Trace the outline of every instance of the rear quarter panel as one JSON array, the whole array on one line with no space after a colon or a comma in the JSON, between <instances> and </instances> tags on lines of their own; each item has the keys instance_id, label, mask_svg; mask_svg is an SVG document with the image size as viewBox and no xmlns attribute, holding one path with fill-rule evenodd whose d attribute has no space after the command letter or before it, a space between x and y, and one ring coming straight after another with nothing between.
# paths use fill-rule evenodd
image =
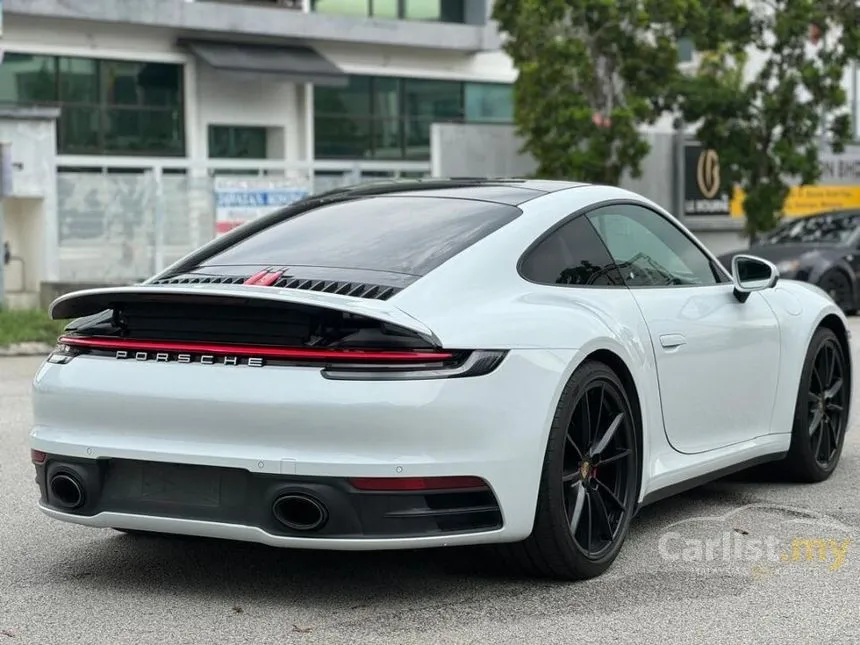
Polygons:
<instances>
[{"instance_id":1,"label":"rear quarter panel","mask_svg":"<svg viewBox=\"0 0 860 645\"><path fill-rule=\"evenodd\" d=\"M547 286L531 283L520 276L516 267L521 255L538 237L565 217L597 201L632 197L625 191L601 187L583 187L560 191L521 205L524 212L521 217L440 266L389 301L428 326L447 348L464 348L573 351L573 358L558 375L558 382L541 436L544 446L561 392L573 372L593 352L606 349L621 358L630 372L636 386L642 417L644 478L649 476L652 451L666 448L651 338L635 300L627 288Z\"/></svg>"}]
</instances>

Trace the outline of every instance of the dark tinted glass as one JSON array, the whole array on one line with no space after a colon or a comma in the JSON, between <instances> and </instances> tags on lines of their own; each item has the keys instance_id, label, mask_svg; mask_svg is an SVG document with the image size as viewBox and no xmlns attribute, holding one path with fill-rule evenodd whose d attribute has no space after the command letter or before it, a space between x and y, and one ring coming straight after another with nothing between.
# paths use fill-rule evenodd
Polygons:
<instances>
[{"instance_id":1,"label":"dark tinted glass","mask_svg":"<svg viewBox=\"0 0 860 645\"><path fill-rule=\"evenodd\" d=\"M623 280L615 264L591 225L585 217L577 217L546 238L527 255L521 266L522 275L532 281L544 284L584 285L597 286L623 285Z\"/></svg>"},{"instance_id":2,"label":"dark tinted glass","mask_svg":"<svg viewBox=\"0 0 860 645\"><path fill-rule=\"evenodd\" d=\"M203 265L272 265L290 267L306 266L373 270L418 275L425 274L482 238L513 220L522 212L515 207L493 203L459 199L391 196L367 198L324 206L299 215L269 227L207 260Z\"/></svg>"},{"instance_id":3,"label":"dark tinted glass","mask_svg":"<svg viewBox=\"0 0 860 645\"><path fill-rule=\"evenodd\" d=\"M224 126L210 125L208 131L208 152L210 158L257 159L265 159L267 155L267 129L263 127L245 126Z\"/></svg>"}]
</instances>

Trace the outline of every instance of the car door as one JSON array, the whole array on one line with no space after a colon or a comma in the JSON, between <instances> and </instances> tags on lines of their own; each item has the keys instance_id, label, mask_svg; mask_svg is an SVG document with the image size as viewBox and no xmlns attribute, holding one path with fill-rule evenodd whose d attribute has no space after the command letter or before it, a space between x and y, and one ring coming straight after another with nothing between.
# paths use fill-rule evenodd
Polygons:
<instances>
[{"instance_id":1,"label":"car door","mask_svg":"<svg viewBox=\"0 0 860 645\"><path fill-rule=\"evenodd\" d=\"M645 319L654 352L665 428L669 441L676 450L687 453L700 453L769 434L776 391L780 356L779 329L776 317L760 293L753 293L743 304L733 296L733 283L683 230L659 213L642 205L626 203L599 207L587 214L619 268Z\"/></svg>"}]
</instances>

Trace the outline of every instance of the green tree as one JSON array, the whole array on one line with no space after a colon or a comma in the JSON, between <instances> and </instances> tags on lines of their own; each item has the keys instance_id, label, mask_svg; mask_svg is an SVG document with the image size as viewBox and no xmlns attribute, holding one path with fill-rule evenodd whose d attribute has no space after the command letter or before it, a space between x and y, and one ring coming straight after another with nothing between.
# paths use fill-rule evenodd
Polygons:
<instances>
[{"instance_id":1,"label":"green tree","mask_svg":"<svg viewBox=\"0 0 860 645\"><path fill-rule=\"evenodd\" d=\"M640 165L650 147L640 134L640 126L654 123L673 102L672 92L678 72L678 47L676 35L681 31L691 0L496 0L493 16L506 38L504 48L520 72L514 88L515 116L519 134L524 140L524 150L534 156L540 177L573 179L616 185L626 171L634 177L642 176Z\"/></svg>"},{"instance_id":2,"label":"green tree","mask_svg":"<svg viewBox=\"0 0 860 645\"><path fill-rule=\"evenodd\" d=\"M706 147L719 151L723 190L729 191L736 185L744 191L745 233L751 240L778 225L791 183L814 184L820 177L819 155L823 131L829 146L839 153L851 138L851 123L842 82L847 65L860 54L860 13L854 0L770 0L752 3L741 0L702 0L691 14L688 27L698 50L706 52L696 73L683 79L678 86L679 104L686 121L697 124L697 139Z\"/></svg>"}]
</instances>

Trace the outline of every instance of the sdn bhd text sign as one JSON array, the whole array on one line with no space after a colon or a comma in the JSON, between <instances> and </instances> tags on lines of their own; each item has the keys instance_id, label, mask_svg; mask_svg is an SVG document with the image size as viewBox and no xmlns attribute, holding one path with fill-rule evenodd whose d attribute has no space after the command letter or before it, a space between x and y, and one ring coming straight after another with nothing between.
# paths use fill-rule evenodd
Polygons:
<instances>
[{"instance_id":1,"label":"sdn bhd text sign","mask_svg":"<svg viewBox=\"0 0 860 645\"><path fill-rule=\"evenodd\" d=\"M821 154L822 173L816 185L792 187L783 207L783 214L788 217L798 217L829 210L860 208L860 150L841 154ZM690 216L728 216L739 218L744 216L743 206L744 192L738 188L725 191L720 170L719 156L717 151L706 149L696 142L689 142L685 145L684 158L685 186L685 215Z\"/></svg>"}]
</instances>

